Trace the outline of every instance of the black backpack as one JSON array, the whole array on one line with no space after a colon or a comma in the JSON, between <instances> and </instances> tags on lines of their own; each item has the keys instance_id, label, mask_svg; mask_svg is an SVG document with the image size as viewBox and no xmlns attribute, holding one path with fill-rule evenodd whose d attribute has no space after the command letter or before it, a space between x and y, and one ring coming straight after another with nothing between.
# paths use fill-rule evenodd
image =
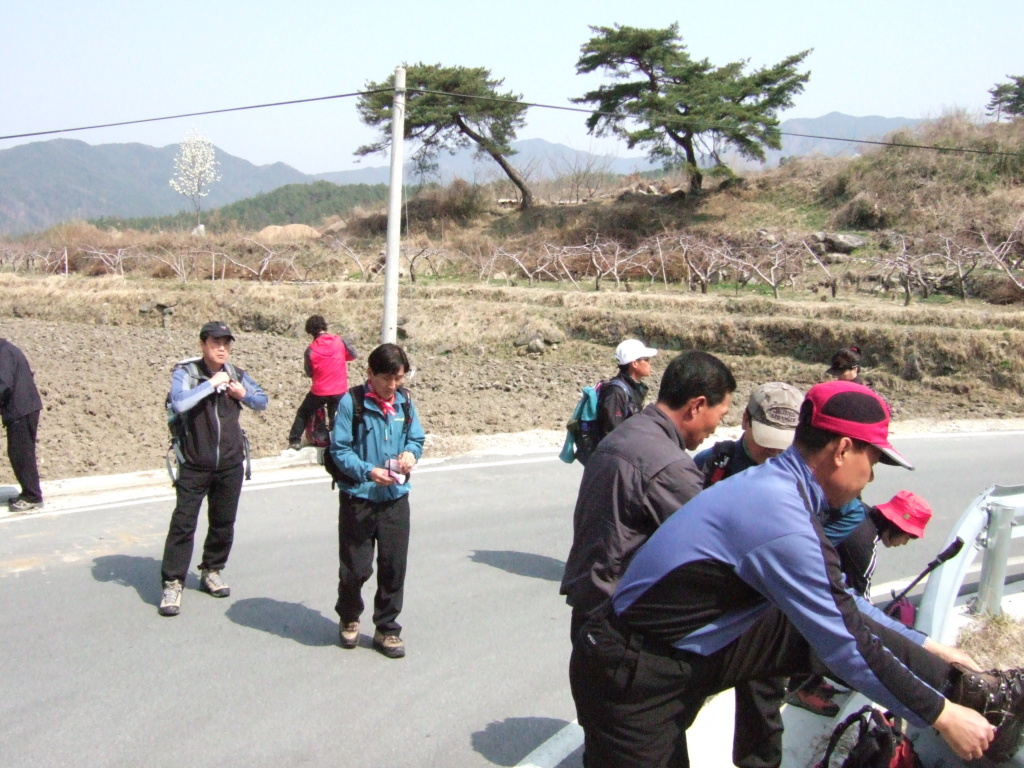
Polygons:
<instances>
[{"instance_id":1,"label":"black backpack","mask_svg":"<svg viewBox=\"0 0 1024 768\"><path fill-rule=\"evenodd\" d=\"M890 712L883 712L871 705L867 705L851 715L836 727L831 736L823 758L816 768L827 768L840 739L852 725L859 724L858 736L842 763L840 768L923 768L910 740L903 733L900 719Z\"/></svg>"},{"instance_id":2,"label":"black backpack","mask_svg":"<svg viewBox=\"0 0 1024 768\"><path fill-rule=\"evenodd\" d=\"M330 444L322 452L320 460L325 470L332 479L332 490L336 487L340 489L351 488L360 484L363 480L350 477L335 461L332 455ZM352 442L354 446L358 439L359 427L363 424L365 408L364 400L366 389L365 385L357 385L350 388L348 392L352 399L353 408L352 423ZM400 387L398 391L403 395L404 400L401 404L404 420L402 436L404 441L411 427L411 396L408 390ZM365 448L365 430L363 430L363 439Z\"/></svg>"},{"instance_id":3,"label":"black backpack","mask_svg":"<svg viewBox=\"0 0 1024 768\"><path fill-rule=\"evenodd\" d=\"M176 484L179 468L185 462L181 446L184 434L185 422L183 416L175 411L171 404L171 395L169 391L165 399L165 411L170 437L170 443L165 455L165 464L173 486ZM183 359L175 364L172 369L184 368L188 375L188 389L192 389L207 378L198 367L202 357ZM245 480L251 480L250 444L246 432L242 429L243 448L245 464ZM224 362L224 368L232 381L240 381L237 370L230 362Z\"/></svg>"}]
</instances>

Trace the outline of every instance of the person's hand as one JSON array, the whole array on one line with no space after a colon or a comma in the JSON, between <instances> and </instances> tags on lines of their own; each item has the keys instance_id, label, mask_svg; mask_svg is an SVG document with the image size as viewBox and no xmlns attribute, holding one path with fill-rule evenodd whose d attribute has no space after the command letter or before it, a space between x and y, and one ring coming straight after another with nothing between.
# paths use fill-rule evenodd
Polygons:
<instances>
[{"instance_id":1,"label":"person's hand","mask_svg":"<svg viewBox=\"0 0 1024 768\"><path fill-rule=\"evenodd\" d=\"M390 474L387 469L381 468L373 468L369 474L369 479L373 482L380 486L388 486L397 484L398 480Z\"/></svg>"},{"instance_id":2,"label":"person's hand","mask_svg":"<svg viewBox=\"0 0 1024 768\"><path fill-rule=\"evenodd\" d=\"M232 399L241 400L247 395L246 390L240 382L230 381L227 387L227 393Z\"/></svg>"},{"instance_id":3,"label":"person's hand","mask_svg":"<svg viewBox=\"0 0 1024 768\"><path fill-rule=\"evenodd\" d=\"M230 376L226 371L222 370L212 376L209 380L215 390L224 385L228 384L230 381Z\"/></svg>"},{"instance_id":4,"label":"person's hand","mask_svg":"<svg viewBox=\"0 0 1024 768\"><path fill-rule=\"evenodd\" d=\"M399 472L407 475L416 464L416 458L410 451L404 451L397 456L397 460L399 465Z\"/></svg>"},{"instance_id":5,"label":"person's hand","mask_svg":"<svg viewBox=\"0 0 1024 768\"><path fill-rule=\"evenodd\" d=\"M958 648L945 645L937 642L928 637L922 647L938 656L943 660L950 664L960 664L972 671L979 672L984 671L972 657L962 650Z\"/></svg>"},{"instance_id":6,"label":"person's hand","mask_svg":"<svg viewBox=\"0 0 1024 768\"><path fill-rule=\"evenodd\" d=\"M950 747L962 760L974 760L981 757L995 736L997 730L980 713L947 700L939 716L933 725Z\"/></svg>"}]
</instances>

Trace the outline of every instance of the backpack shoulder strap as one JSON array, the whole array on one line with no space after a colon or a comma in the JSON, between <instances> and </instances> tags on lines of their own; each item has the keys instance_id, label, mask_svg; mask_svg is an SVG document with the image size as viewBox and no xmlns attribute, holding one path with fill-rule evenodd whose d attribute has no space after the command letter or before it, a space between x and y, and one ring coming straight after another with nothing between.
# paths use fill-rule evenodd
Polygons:
<instances>
[{"instance_id":1,"label":"backpack shoulder strap","mask_svg":"<svg viewBox=\"0 0 1024 768\"><path fill-rule=\"evenodd\" d=\"M364 401L365 393L365 385L360 384L350 388L348 392L351 397L353 409L352 424L352 441L354 445L357 438L358 429L362 424L364 419L365 407Z\"/></svg>"},{"instance_id":2,"label":"backpack shoulder strap","mask_svg":"<svg viewBox=\"0 0 1024 768\"><path fill-rule=\"evenodd\" d=\"M722 441L713 445L711 455L704 468L705 488L709 487L727 476L727 468L732 458L732 451L735 445L735 441Z\"/></svg>"}]
</instances>

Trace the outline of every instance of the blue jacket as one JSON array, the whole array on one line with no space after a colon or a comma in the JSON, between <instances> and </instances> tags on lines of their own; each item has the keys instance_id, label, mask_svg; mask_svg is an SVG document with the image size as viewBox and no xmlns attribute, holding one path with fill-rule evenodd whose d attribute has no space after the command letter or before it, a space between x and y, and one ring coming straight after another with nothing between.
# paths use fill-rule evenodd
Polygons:
<instances>
[{"instance_id":1,"label":"blue jacket","mask_svg":"<svg viewBox=\"0 0 1024 768\"><path fill-rule=\"evenodd\" d=\"M861 613L921 644L926 637L890 619L867 602L851 595L845 588L836 551L825 536L820 520L829 508L823 490L796 449L792 447L779 456L718 483L699 494L664 522L633 558L613 597L614 612L632 628L651 638L700 655L714 654L746 632L774 604L785 614L827 667L864 695L916 724L931 724L945 704L941 695L916 677L881 644L864 622Z\"/></svg>"},{"instance_id":2,"label":"blue jacket","mask_svg":"<svg viewBox=\"0 0 1024 768\"><path fill-rule=\"evenodd\" d=\"M353 408L351 393L347 393L341 397L335 417L329 449L335 461L348 476L363 480L360 484L343 490L346 494L376 502L392 501L410 492L409 476L403 484L380 486L367 479L371 469L384 466L386 459L395 458L404 451L410 451L418 461L422 455L425 435L414 405L410 400L410 415L412 422L405 432L403 403L406 397L399 390L395 396L395 414L387 418L377 404L369 398L364 398L363 420L354 443L352 430Z\"/></svg>"}]
</instances>

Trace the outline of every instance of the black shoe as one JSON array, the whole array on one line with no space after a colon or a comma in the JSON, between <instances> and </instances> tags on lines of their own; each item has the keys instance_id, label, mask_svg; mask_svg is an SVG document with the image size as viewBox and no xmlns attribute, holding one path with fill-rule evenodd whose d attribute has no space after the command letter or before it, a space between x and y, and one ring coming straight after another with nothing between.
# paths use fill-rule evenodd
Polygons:
<instances>
[{"instance_id":1,"label":"black shoe","mask_svg":"<svg viewBox=\"0 0 1024 768\"><path fill-rule=\"evenodd\" d=\"M302 449L301 441L297 440L293 440L289 442L289 449L291 450L298 451Z\"/></svg>"}]
</instances>

